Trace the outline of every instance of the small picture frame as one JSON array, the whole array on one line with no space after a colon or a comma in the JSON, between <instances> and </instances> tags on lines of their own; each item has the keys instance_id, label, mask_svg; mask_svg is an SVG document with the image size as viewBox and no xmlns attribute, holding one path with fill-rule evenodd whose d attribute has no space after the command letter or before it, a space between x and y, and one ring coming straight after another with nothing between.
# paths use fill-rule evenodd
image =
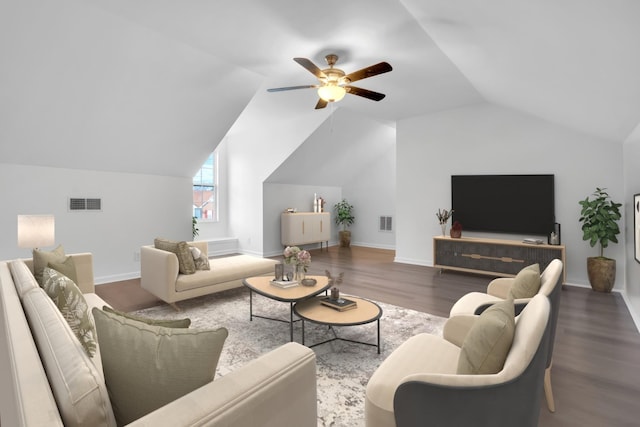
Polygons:
<instances>
[{"instance_id":1,"label":"small picture frame","mask_svg":"<svg viewBox=\"0 0 640 427\"><path fill-rule=\"evenodd\" d=\"M640 194L635 194L634 197L633 207L634 215L634 248L635 260L640 263Z\"/></svg>"}]
</instances>

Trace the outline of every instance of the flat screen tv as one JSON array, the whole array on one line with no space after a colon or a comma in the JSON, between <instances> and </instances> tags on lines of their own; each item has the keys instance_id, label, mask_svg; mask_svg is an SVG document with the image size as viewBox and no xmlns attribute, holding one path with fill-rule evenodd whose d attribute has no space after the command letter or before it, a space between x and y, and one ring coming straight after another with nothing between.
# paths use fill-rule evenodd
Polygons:
<instances>
[{"instance_id":1,"label":"flat screen tv","mask_svg":"<svg viewBox=\"0 0 640 427\"><path fill-rule=\"evenodd\" d=\"M463 230L504 233L540 235L548 235L554 230L555 216L554 175L451 175L451 191L453 215L451 221L460 221Z\"/></svg>"}]
</instances>

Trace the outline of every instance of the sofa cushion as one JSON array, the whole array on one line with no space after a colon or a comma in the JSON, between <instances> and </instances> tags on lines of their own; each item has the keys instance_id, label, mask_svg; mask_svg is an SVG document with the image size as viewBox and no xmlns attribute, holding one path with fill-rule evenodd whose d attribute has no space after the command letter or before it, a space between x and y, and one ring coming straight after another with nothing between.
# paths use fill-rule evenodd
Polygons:
<instances>
[{"instance_id":1,"label":"sofa cushion","mask_svg":"<svg viewBox=\"0 0 640 427\"><path fill-rule=\"evenodd\" d=\"M26 293L22 300L24 309L57 405L65 426L115 426L115 420L105 385L98 371L66 321L51 299L42 288L35 288Z\"/></svg>"},{"instance_id":2,"label":"sofa cushion","mask_svg":"<svg viewBox=\"0 0 640 427\"><path fill-rule=\"evenodd\" d=\"M32 289L40 287L31 271L23 260L14 260L9 263L9 267L13 280L15 288L20 299L22 298L25 293Z\"/></svg>"},{"instance_id":3,"label":"sofa cushion","mask_svg":"<svg viewBox=\"0 0 640 427\"><path fill-rule=\"evenodd\" d=\"M62 262L49 261L47 266L59 272L70 279L75 283L77 283L77 279L76 266L73 257L69 256Z\"/></svg>"},{"instance_id":4,"label":"sofa cushion","mask_svg":"<svg viewBox=\"0 0 640 427\"><path fill-rule=\"evenodd\" d=\"M212 381L222 348L229 331L224 328L213 330L176 329L153 326L94 308L93 312L99 339L106 385L110 395L115 415L119 425L127 424Z\"/></svg>"},{"instance_id":5,"label":"sofa cushion","mask_svg":"<svg viewBox=\"0 0 640 427\"><path fill-rule=\"evenodd\" d=\"M517 274L509 291L509 297L514 299L527 298L531 298L537 294L540 288L541 282L539 264L534 264L524 268Z\"/></svg>"},{"instance_id":6,"label":"sofa cushion","mask_svg":"<svg viewBox=\"0 0 640 427\"><path fill-rule=\"evenodd\" d=\"M457 374L494 374L499 372L503 367L512 344L515 331L514 304L512 298L497 303L485 310L471 328L463 341L458 361Z\"/></svg>"},{"instance_id":7,"label":"sofa cushion","mask_svg":"<svg viewBox=\"0 0 640 427\"><path fill-rule=\"evenodd\" d=\"M156 238L154 241L154 246L159 249L175 253L178 259L179 271L182 274L191 274L195 273L196 269L193 257L189 248L189 245L184 241L177 242L161 238Z\"/></svg>"},{"instance_id":8,"label":"sofa cushion","mask_svg":"<svg viewBox=\"0 0 640 427\"><path fill-rule=\"evenodd\" d=\"M58 245L53 251L44 251L37 249L32 250L33 262L33 273L38 283L42 286L43 282L42 278L44 269L47 267L49 262L58 263L64 262L67 258L62 245Z\"/></svg>"},{"instance_id":9,"label":"sofa cushion","mask_svg":"<svg viewBox=\"0 0 640 427\"><path fill-rule=\"evenodd\" d=\"M194 246L189 246L191 252L195 263L196 270L210 270L210 264L207 255L203 253L200 249Z\"/></svg>"},{"instance_id":10,"label":"sofa cushion","mask_svg":"<svg viewBox=\"0 0 640 427\"><path fill-rule=\"evenodd\" d=\"M188 328L192 322L189 318L179 319L154 319L146 317L130 314L116 310L106 305L102 307L104 311L125 317L129 319L139 321L150 325L161 326L171 328Z\"/></svg>"},{"instance_id":11,"label":"sofa cushion","mask_svg":"<svg viewBox=\"0 0 640 427\"><path fill-rule=\"evenodd\" d=\"M96 346L95 329L90 317L89 308L83 294L73 281L56 270L46 267L43 273L43 288L56 305L83 347L91 358L95 352Z\"/></svg>"}]
</instances>

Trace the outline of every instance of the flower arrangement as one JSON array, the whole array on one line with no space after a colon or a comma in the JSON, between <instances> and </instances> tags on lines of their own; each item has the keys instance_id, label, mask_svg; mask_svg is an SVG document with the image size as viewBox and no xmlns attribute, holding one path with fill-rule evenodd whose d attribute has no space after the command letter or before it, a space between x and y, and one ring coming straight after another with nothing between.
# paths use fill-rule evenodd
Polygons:
<instances>
[{"instance_id":1,"label":"flower arrangement","mask_svg":"<svg viewBox=\"0 0 640 427\"><path fill-rule=\"evenodd\" d=\"M446 224L454 211L453 209L452 209L448 211L445 209L438 209L438 211L436 215L441 225Z\"/></svg>"},{"instance_id":2,"label":"flower arrangement","mask_svg":"<svg viewBox=\"0 0 640 427\"><path fill-rule=\"evenodd\" d=\"M306 272L311 260L311 254L306 250L302 250L296 246L291 247L287 246L283 253L285 263L303 267L305 272Z\"/></svg>"}]
</instances>

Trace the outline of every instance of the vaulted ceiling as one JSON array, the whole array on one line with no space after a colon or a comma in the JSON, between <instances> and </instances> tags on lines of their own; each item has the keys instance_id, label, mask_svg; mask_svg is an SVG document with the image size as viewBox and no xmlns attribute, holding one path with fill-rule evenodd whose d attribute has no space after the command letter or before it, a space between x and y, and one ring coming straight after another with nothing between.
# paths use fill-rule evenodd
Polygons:
<instances>
[{"instance_id":1,"label":"vaulted ceiling","mask_svg":"<svg viewBox=\"0 0 640 427\"><path fill-rule=\"evenodd\" d=\"M387 94L380 103L348 95L339 106L387 122L486 101L517 110L620 144L640 122L640 2L633 0L378 0L374 1L236 0L232 2L155 0L13 0L0 3L0 162L128 172L190 176L235 123L257 126L275 116L296 120L297 114L309 114L318 99L313 89L267 94L268 87L314 84L315 78L291 59L306 56L321 67L328 52L340 55L338 66L348 72L385 60L393 66L392 72L361 81L358 86ZM247 108L252 102L269 108Z\"/></svg>"}]
</instances>

